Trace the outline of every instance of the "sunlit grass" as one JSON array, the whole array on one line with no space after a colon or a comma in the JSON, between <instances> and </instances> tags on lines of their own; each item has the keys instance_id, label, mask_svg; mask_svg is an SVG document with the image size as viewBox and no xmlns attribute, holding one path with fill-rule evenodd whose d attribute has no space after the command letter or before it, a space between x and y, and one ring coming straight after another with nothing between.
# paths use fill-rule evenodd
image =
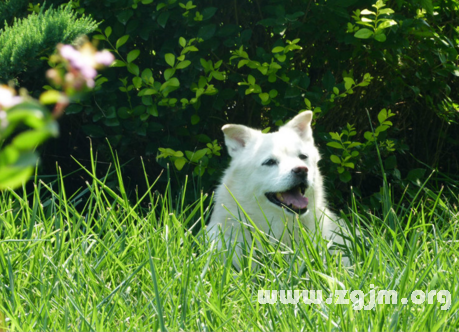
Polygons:
<instances>
[{"instance_id":1,"label":"sunlit grass","mask_svg":"<svg viewBox=\"0 0 459 332\"><path fill-rule=\"evenodd\" d=\"M114 170L118 180L117 193L105 186L105 178L97 179L93 160L92 169L86 170L94 180L71 198L66 195L63 177L50 185L36 180L33 191L19 195L12 191L3 191L0 195L0 331L62 330L95 331L147 330L193 331L233 330L298 331L302 330L365 331L372 330L430 331L459 329L459 295L458 285L459 223L458 212L439 194L423 189L410 206L393 205L387 193L382 217L359 212L354 201L350 214L342 215L355 235L355 227L362 229L364 234L348 248L353 266L344 267L338 258L329 254L326 242L312 243L307 236L287 255L278 248L266 248L267 254L248 255L242 270L238 271L231 266L231 250L218 254L213 243L205 240L201 226L209 220L211 198L204 195L191 205L184 204L184 190L180 197L171 197L171 189L162 194L153 193L156 185L145 176L149 190L133 202L128 199L123 183L120 165L115 157ZM399 299L397 304L377 304L373 310L354 310L352 301L348 304L304 304L302 300L297 304L258 304L258 290L322 290L325 299L337 289L362 290L365 294L365 305L369 302L370 284L376 289L397 290ZM447 310L440 310L441 303L403 304L399 300L416 290L448 290L451 295L451 307ZM261 268L253 269L250 259L258 261Z\"/></svg>"}]
</instances>

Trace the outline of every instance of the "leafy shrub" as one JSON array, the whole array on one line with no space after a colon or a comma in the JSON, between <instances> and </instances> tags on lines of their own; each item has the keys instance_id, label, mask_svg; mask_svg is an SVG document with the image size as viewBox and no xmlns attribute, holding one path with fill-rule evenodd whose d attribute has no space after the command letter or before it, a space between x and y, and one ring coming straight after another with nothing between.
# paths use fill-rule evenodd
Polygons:
<instances>
[{"instance_id":1,"label":"leafy shrub","mask_svg":"<svg viewBox=\"0 0 459 332\"><path fill-rule=\"evenodd\" d=\"M55 86L64 91L62 92L51 89L41 94L39 102L28 96L22 91L22 96L16 96L16 91L10 87L0 85L0 190L7 188L16 188L25 182L30 176L38 163L39 157L35 149L50 137L56 137L58 133L58 127L56 119L61 116L65 109L74 98L79 98L82 94L95 85L94 79L97 74L96 70L112 63L114 59L113 55L107 51L97 52L93 46L88 42L78 50L74 49L71 45L58 45L59 55L52 56L56 64L55 68L48 70L47 75ZM55 104L52 115L44 105ZM19 132L24 126L28 129Z\"/></svg>"},{"instance_id":2,"label":"leafy shrub","mask_svg":"<svg viewBox=\"0 0 459 332\"><path fill-rule=\"evenodd\" d=\"M3 22L10 20L14 17L19 17L23 16L23 15L28 3L28 0L8 0L0 2L0 26L4 27L3 26Z\"/></svg>"},{"instance_id":3,"label":"leafy shrub","mask_svg":"<svg viewBox=\"0 0 459 332\"><path fill-rule=\"evenodd\" d=\"M408 144L413 153L432 165L447 167L454 164L454 154L437 149L447 138L441 136L440 127L457 122L457 88L455 84L458 34L447 22L458 13L457 5L450 1L402 1L386 3L363 0L343 0L242 2L230 7L227 2L165 0L154 2L150 0L108 0L98 1L80 0L76 7L102 23L94 37L117 54L117 59L112 70L97 80L95 92L67 110L71 118L64 119L63 126L72 132L72 138L55 143L53 154L59 154L70 147L77 158L85 159L86 136L92 137L95 142L106 137L125 159L142 156L149 160L148 174L157 175L170 161L174 165L171 169L181 175L193 169L196 175L207 174L203 179L206 188L215 183L227 160L207 149L222 138L220 127L226 123L231 122L272 129L280 125L303 109L311 109L315 112L317 141L327 154L337 154L326 144L334 140L327 133L339 131L349 123L354 125L356 142L368 141L363 135L370 130L366 109L374 120L382 108L391 109L396 116L389 137L387 131L380 133L382 139L391 141L398 152L405 152ZM380 171L372 158L357 171L348 167L352 185L361 187L363 197L379 190ZM340 192L348 190L341 180L349 180L349 176L339 178L335 164L325 157L324 166L332 181L332 197L338 197ZM402 168L401 178L414 166L412 159L400 154L389 156L393 169ZM459 140L456 132L449 140L458 145ZM105 143L102 139L98 149L104 153ZM448 153L448 158L439 158L440 153ZM416 128L408 132L402 128ZM130 173L135 178L136 170Z\"/></svg>"},{"instance_id":4,"label":"leafy shrub","mask_svg":"<svg viewBox=\"0 0 459 332\"><path fill-rule=\"evenodd\" d=\"M78 36L90 33L96 29L97 25L95 21L88 17L77 18L75 13L71 10L71 6L67 6L56 9L49 9L45 11L43 6L39 13L33 13L23 19L15 19L11 26L5 26L0 32L0 45L2 45L0 52L0 80L5 82L16 77L21 72L25 71L31 66L37 66L40 62L39 57L47 55L54 50L56 43L69 43L74 41ZM9 2L0 8L0 16L13 14L6 10L13 5Z\"/></svg>"},{"instance_id":5,"label":"leafy shrub","mask_svg":"<svg viewBox=\"0 0 459 332\"><path fill-rule=\"evenodd\" d=\"M15 188L19 186L30 177L38 161L39 156L35 150L37 145L41 144L50 137L58 135L58 129L57 122L52 118L47 109L34 100L25 100L7 109L6 111L2 109L6 100L5 98L8 91L6 87L0 85L0 94L3 98L0 101L0 140L2 143L0 153L0 190L9 187ZM11 136L17 127L27 125L29 129L14 136L9 145L3 146L3 142Z\"/></svg>"}]
</instances>

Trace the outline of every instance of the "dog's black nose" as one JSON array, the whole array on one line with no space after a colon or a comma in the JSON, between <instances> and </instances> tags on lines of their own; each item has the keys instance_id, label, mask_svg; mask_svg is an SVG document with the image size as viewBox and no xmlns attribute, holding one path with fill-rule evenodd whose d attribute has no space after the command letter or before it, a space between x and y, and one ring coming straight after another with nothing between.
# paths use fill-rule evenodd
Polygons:
<instances>
[{"instance_id":1,"label":"dog's black nose","mask_svg":"<svg viewBox=\"0 0 459 332\"><path fill-rule=\"evenodd\" d=\"M301 167L297 167L293 169L292 168L292 172L297 175L306 175L308 171L308 168L304 166L299 166Z\"/></svg>"}]
</instances>

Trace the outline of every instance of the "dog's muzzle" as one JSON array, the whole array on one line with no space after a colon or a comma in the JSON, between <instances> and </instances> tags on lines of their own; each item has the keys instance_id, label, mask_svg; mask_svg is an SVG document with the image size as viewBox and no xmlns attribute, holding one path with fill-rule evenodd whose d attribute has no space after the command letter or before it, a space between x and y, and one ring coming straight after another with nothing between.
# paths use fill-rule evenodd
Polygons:
<instances>
[{"instance_id":1,"label":"dog's muzzle","mask_svg":"<svg viewBox=\"0 0 459 332\"><path fill-rule=\"evenodd\" d=\"M304 195L308 186L306 179L301 181L298 181L296 185L285 191L281 192L274 192L264 193L270 202L282 208L286 208L287 211L292 213L303 214L307 211L308 203L308 199Z\"/></svg>"}]
</instances>

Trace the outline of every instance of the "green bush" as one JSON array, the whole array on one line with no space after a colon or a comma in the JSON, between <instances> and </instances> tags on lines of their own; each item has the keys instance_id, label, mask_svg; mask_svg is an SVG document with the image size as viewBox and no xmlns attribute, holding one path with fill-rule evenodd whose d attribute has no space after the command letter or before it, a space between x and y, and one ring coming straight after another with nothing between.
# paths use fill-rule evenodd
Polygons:
<instances>
[{"instance_id":1,"label":"green bush","mask_svg":"<svg viewBox=\"0 0 459 332\"><path fill-rule=\"evenodd\" d=\"M14 22L11 26L5 25L2 31L0 29L0 45L2 45L0 52L0 81L6 82L17 77L18 74L27 70L31 67L40 65L40 57L48 55L53 52L57 43L71 43L79 36L90 33L96 29L97 25L95 21L88 17L77 18L76 13L72 11L71 6L67 6L56 9L51 9L45 10L43 6L39 13L33 13L22 19L15 18ZM8 9L13 6L13 1L0 6L0 18L7 15L16 14ZM18 5L23 4L19 0Z\"/></svg>"},{"instance_id":2,"label":"green bush","mask_svg":"<svg viewBox=\"0 0 459 332\"><path fill-rule=\"evenodd\" d=\"M94 37L117 54L117 60L112 70L99 79L93 95L70 107L66 113L73 116L63 120L64 132L72 131L72 138L55 143L51 154L58 155L72 147L77 158L85 159L87 135L91 136L101 152L106 149L105 136L124 158L147 157L148 172L154 176L171 161L171 170L180 176L193 170L195 175L203 175L204 187L215 184L227 160L226 153L221 158L215 147L222 143L221 126L228 122L239 123L273 130L303 109L312 109L315 113L316 140L327 155L337 155L334 147L325 144L335 141L328 133L343 131L348 123L355 128L354 142L366 142L365 132L371 132L369 120L374 121L382 109L390 109L395 115L392 127L378 136L379 143L389 140L397 154L387 154L390 179L404 178L416 164L406 152L408 145L412 153L434 167L456 167L457 156L445 149L447 140L457 147L459 140L458 133L451 130L447 137L441 129L457 122L457 56L458 32L449 23L459 10L454 1L401 1L385 3L362 0L272 1L236 2L230 6L227 2L199 1L104 0L99 2L81 0L74 6L102 23ZM362 155L361 147L354 146L359 155L354 161L358 169L347 167L345 177L341 176L333 162L327 156L323 166L330 180L331 196L338 198L353 185L364 198L378 191L381 181L376 148Z\"/></svg>"},{"instance_id":3,"label":"green bush","mask_svg":"<svg viewBox=\"0 0 459 332\"><path fill-rule=\"evenodd\" d=\"M8 21L12 21L13 18L21 17L25 15L25 10L27 6L28 2L28 0L8 0L0 2L0 26L4 27L4 23L8 24Z\"/></svg>"}]
</instances>

